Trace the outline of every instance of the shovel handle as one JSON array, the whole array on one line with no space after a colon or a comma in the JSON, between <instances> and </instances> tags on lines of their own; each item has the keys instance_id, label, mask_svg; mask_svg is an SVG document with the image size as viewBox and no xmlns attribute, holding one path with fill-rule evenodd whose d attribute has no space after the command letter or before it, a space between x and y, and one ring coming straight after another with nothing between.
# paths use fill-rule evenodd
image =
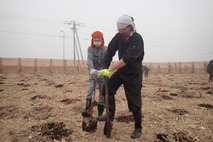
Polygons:
<instances>
[{"instance_id":1,"label":"shovel handle","mask_svg":"<svg viewBox=\"0 0 213 142\"><path fill-rule=\"evenodd\" d=\"M108 87L108 77L104 77L105 83L105 95L106 109L106 114L107 120L105 121L110 121L109 118L109 100Z\"/></svg>"},{"instance_id":2,"label":"shovel handle","mask_svg":"<svg viewBox=\"0 0 213 142\"><path fill-rule=\"evenodd\" d=\"M90 109L90 118L92 118L93 108L95 98L96 86L96 79L95 81L93 74L92 77L94 85L92 96L91 104Z\"/></svg>"}]
</instances>

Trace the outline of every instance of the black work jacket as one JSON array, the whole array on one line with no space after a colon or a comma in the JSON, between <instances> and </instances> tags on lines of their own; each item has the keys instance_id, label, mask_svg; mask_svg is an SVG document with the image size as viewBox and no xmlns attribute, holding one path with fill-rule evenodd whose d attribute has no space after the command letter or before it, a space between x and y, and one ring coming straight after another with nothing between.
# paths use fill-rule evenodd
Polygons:
<instances>
[{"instance_id":1,"label":"black work jacket","mask_svg":"<svg viewBox=\"0 0 213 142\"><path fill-rule=\"evenodd\" d=\"M141 74L142 72L141 67L142 69L142 62L144 55L144 44L141 35L135 32L129 39L130 40L125 40L125 39L121 34L117 33L110 42L108 46L108 49L105 57L104 58L103 63L104 68L108 68L109 67L113 57L115 54L117 50L118 52L119 60L122 59L126 64L125 66L117 70L120 72L124 74Z\"/></svg>"},{"instance_id":2,"label":"black work jacket","mask_svg":"<svg viewBox=\"0 0 213 142\"><path fill-rule=\"evenodd\" d=\"M209 62L209 63L207 67L207 71L209 74L213 74L213 61Z\"/></svg>"}]
</instances>

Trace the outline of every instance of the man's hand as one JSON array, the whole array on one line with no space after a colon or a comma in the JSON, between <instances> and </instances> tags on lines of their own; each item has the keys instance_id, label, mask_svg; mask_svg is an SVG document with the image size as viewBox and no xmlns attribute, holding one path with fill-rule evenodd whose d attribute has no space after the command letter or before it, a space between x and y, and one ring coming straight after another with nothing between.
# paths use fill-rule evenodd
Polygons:
<instances>
[{"instance_id":1,"label":"man's hand","mask_svg":"<svg viewBox=\"0 0 213 142\"><path fill-rule=\"evenodd\" d=\"M109 77L113 71L113 70L109 68L110 69L103 69L101 72L102 76L104 76Z\"/></svg>"},{"instance_id":2,"label":"man's hand","mask_svg":"<svg viewBox=\"0 0 213 142\"><path fill-rule=\"evenodd\" d=\"M99 78L101 75L102 70L91 69L90 73L91 75L95 75Z\"/></svg>"}]
</instances>

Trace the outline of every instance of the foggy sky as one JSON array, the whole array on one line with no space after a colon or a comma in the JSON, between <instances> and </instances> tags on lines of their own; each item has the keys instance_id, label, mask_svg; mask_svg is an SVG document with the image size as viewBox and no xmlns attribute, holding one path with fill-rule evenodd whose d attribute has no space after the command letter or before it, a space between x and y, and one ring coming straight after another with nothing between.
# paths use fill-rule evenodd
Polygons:
<instances>
[{"instance_id":1,"label":"foggy sky","mask_svg":"<svg viewBox=\"0 0 213 142\"><path fill-rule=\"evenodd\" d=\"M213 59L213 0L124 0L50 0L0 0L0 57L42 58L63 59L63 32L65 35L65 59L73 59L73 36L72 25L65 24L65 21L69 22L74 20L82 26L77 26L79 39L84 60L87 60L87 49L91 41L91 33L98 30L104 33L106 47L117 31L116 26L117 19L124 14L134 17L137 32L141 34L144 40L144 47L145 51L144 62L171 62L208 61Z\"/></svg>"}]
</instances>

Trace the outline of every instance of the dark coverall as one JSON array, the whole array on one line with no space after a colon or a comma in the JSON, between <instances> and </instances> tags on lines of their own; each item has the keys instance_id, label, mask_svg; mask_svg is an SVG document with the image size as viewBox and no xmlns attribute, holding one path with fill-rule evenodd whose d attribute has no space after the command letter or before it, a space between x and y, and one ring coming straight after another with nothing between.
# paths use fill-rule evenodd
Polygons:
<instances>
[{"instance_id":1,"label":"dark coverall","mask_svg":"<svg viewBox=\"0 0 213 142\"><path fill-rule=\"evenodd\" d=\"M108 49L103 61L103 65L104 69L109 67L113 57L115 54L117 50L118 52L119 60L122 59L126 64L126 65L119 69L110 77L108 81L109 93L109 107L110 119L113 120L115 116L115 109L116 107L115 102L115 98L114 96L119 87L123 84L125 92L125 93L128 103L129 110L132 111L135 121L135 128L142 128L141 124L142 120L141 112L142 102L141 98L142 80L142 62L144 55L144 47L143 40L140 34L139 34L135 32L129 39L130 40L125 40L124 38L121 34L117 33L110 42L108 46ZM103 90L103 95L105 92L103 88Z\"/></svg>"},{"instance_id":2,"label":"dark coverall","mask_svg":"<svg viewBox=\"0 0 213 142\"><path fill-rule=\"evenodd\" d=\"M142 65L142 74L146 75L144 76L147 77L149 72L149 68L146 66Z\"/></svg>"},{"instance_id":3,"label":"dark coverall","mask_svg":"<svg viewBox=\"0 0 213 142\"><path fill-rule=\"evenodd\" d=\"M207 71L209 74L209 82L213 82L213 60L211 60L208 65L207 67Z\"/></svg>"}]
</instances>

